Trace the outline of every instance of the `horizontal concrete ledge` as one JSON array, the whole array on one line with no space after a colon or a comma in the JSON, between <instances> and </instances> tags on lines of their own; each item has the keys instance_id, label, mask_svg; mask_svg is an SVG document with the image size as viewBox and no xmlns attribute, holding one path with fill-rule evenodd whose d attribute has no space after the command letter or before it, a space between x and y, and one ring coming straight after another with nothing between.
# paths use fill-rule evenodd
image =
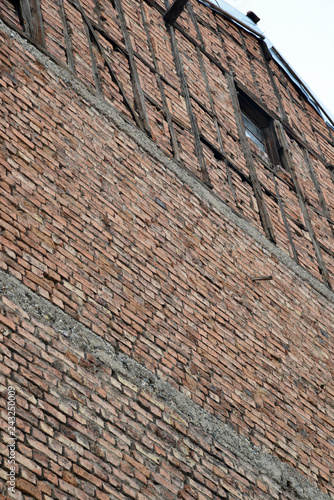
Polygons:
<instances>
[{"instance_id":1,"label":"horizontal concrete ledge","mask_svg":"<svg viewBox=\"0 0 334 500\"><path fill-rule=\"evenodd\" d=\"M264 250L276 258L287 268L334 304L334 292L329 289L320 281L299 265L286 253L268 240L254 227L210 190L207 186L182 164L164 154L156 143L155 143L143 132L125 120L117 110L103 99L92 94L83 83L79 80L68 70L56 64L52 59L48 57L15 31L11 29L0 20L0 30L8 36L15 39L21 46L35 57L38 61L70 87L110 121L121 131L127 134L143 150L167 169L171 171L203 201L221 214L224 218L237 226L247 234Z\"/></svg>"},{"instance_id":2,"label":"horizontal concrete ledge","mask_svg":"<svg viewBox=\"0 0 334 500\"><path fill-rule=\"evenodd\" d=\"M57 334L64 337L76 347L93 356L107 366L111 368L115 377L121 375L139 388L151 393L157 399L167 404L186 421L199 428L231 451L234 455L247 463L251 467L260 472L257 477L267 476L276 486L279 492L292 494L296 499L311 500L329 500L330 497L322 493L307 479L292 467L282 462L276 457L255 446L245 438L241 436L227 424L220 421L219 418L206 411L187 397L138 363L124 354L117 354L107 342L57 307L31 291L19 281L0 270L0 306L6 310L6 306L2 302L2 296L6 297L30 316L44 324L53 328Z\"/></svg>"}]
</instances>

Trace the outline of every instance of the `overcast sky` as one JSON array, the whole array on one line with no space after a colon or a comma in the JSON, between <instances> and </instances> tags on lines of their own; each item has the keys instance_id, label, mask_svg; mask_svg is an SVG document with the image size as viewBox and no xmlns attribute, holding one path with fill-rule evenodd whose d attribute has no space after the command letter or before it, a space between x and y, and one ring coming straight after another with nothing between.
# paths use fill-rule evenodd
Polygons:
<instances>
[{"instance_id":1,"label":"overcast sky","mask_svg":"<svg viewBox=\"0 0 334 500\"><path fill-rule=\"evenodd\" d=\"M256 13L261 20L258 24L259 27L282 55L325 107L334 117L334 0L225 0L244 14L250 10Z\"/></svg>"}]
</instances>

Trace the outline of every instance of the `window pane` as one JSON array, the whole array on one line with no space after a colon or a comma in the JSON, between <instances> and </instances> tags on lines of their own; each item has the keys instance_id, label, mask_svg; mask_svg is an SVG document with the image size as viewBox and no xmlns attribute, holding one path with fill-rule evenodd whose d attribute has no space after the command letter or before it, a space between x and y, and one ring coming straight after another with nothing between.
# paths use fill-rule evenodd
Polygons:
<instances>
[{"instance_id":1,"label":"window pane","mask_svg":"<svg viewBox=\"0 0 334 500\"><path fill-rule=\"evenodd\" d=\"M263 152L266 152L265 143L264 144L264 139L261 128L259 127L242 112L242 116L246 131L246 136L250 138Z\"/></svg>"},{"instance_id":2,"label":"window pane","mask_svg":"<svg viewBox=\"0 0 334 500\"><path fill-rule=\"evenodd\" d=\"M260 141L258 139L253 133L246 128L246 136L250 138L259 148L260 149L264 152L266 152L266 149L264 144Z\"/></svg>"}]
</instances>

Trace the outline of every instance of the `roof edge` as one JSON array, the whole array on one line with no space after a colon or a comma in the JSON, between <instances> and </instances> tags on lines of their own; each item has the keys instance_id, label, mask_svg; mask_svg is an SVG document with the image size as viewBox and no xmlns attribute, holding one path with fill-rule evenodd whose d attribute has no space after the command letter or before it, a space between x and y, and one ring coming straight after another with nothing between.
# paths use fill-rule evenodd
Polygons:
<instances>
[{"instance_id":1,"label":"roof edge","mask_svg":"<svg viewBox=\"0 0 334 500\"><path fill-rule=\"evenodd\" d=\"M242 13L222 0L218 0L217 4L213 3L209 0L197 0L202 4L206 5L213 10L229 19L238 24L248 31L252 32L256 36L261 39L265 39L263 32L259 28L252 20Z\"/></svg>"},{"instance_id":2,"label":"roof edge","mask_svg":"<svg viewBox=\"0 0 334 500\"><path fill-rule=\"evenodd\" d=\"M210 0L197 0L201 3L207 6L212 10L226 17L236 24L254 35L259 39L265 41L272 56L275 61L285 72L292 81L299 89L306 99L329 127L334 131L334 115L324 106L307 85L275 47L272 43L252 20L240 11L223 0L215 0L216 4L211 2Z\"/></svg>"}]
</instances>

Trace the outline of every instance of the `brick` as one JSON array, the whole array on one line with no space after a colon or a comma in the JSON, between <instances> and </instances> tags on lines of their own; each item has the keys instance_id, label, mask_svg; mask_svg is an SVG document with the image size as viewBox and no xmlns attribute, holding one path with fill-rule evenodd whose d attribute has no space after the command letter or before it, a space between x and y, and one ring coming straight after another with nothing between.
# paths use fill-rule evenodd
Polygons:
<instances>
[{"instance_id":1,"label":"brick","mask_svg":"<svg viewBox=\"0 0 334 500\"><path fill-rule=\"evenodd\" d=\"M72 486L77 486L77 480L75 476L68 471L64 470L63 473L62 477L64 481L68 483L74 485Z\"/></svg>"},{"instance_id":2,"label":"brick","mask_svg":"<svg viewBox=\"0 0 334 500\"><path fill-rule=\"evenodd\" d=\"M16 458L17 462L21 464L32 472L37 475L41 475L41 471L42 471L41 467L35 463L35 462L24 456L19 453L16 453Z\"/></svg>"},{"instance_id":3,"label":"brick","mask_svg":"<svg viewBox=\"0 0 334 500\"><path fill-rule=\"evenodd\" d=\"M62 490L78 499L79 500L89 500L89 496L88 495L78 488L60 479L59 482L59 486Z\"/></svg>"},{"instance_id":4,"label":"brick","mask_svg":"<svg viewBox=\"0 0 334 500\"><path fill-rule=\"evenodd\" d=\"M2 324L7 326L13 330L16 328L15 323L8 318L4 316L0 313L0 320Z\"/></svg>"},{"instance_id":5,"label":"brick","mask_svg":"<svg viewBox=\"0 0 334 500\"><path fill-rule=\"evenodd\" d=\"M22 478L17 478L16 481L16 489L23 492L24 493L29 495L33 498L37 500L42 500L42 495L38 488L24 479Z\"/></svg>"}]
</instances>

